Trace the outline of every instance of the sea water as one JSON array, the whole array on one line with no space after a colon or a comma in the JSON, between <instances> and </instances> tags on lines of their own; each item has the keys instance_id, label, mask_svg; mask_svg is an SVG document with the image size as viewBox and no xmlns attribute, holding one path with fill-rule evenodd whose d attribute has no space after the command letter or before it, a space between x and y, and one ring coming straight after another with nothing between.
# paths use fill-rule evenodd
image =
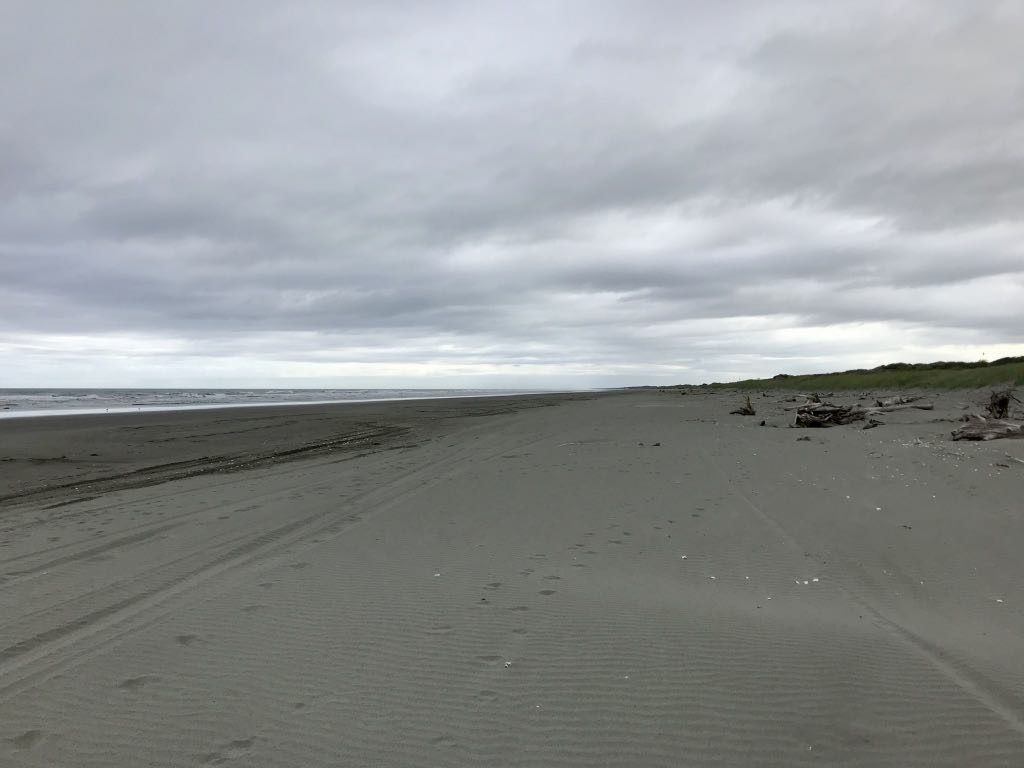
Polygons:
<instances>
[{"instance_id":1,"label":"sea water","mask_svg":"<svg viewBox=\"0 0 1024 768\"><path fill-rule=\"evenodd\" d=\"M0 417L141 412L291 404L311 404L491 396L519 394L527 394L522 390L471 389L0 389Z\"/></svg>"}]
</instances>

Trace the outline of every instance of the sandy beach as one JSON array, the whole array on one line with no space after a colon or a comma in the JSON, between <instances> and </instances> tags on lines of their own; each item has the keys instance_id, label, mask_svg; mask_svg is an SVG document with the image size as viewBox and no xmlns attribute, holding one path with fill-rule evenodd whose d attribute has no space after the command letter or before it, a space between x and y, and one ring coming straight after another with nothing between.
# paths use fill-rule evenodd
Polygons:
<instances>
[{"instance_id":1,"label":"sandy beach","mask_svg":"<svg viewBox=\"0 0 1024 768\"><path fill-rule=\"evenodd\" d=\"M1024 751L1024 441L950 442L949 432L978 393L942 393L934 410L886 413L879 428L790 429L789 393L753 397L757 417L728 415L741 397L727 392L660 393L654 390L623 393L7 420L0 423L0 765L14 768L229 765L244 766L1022 766Z\"/></svg>"}]
</instances>

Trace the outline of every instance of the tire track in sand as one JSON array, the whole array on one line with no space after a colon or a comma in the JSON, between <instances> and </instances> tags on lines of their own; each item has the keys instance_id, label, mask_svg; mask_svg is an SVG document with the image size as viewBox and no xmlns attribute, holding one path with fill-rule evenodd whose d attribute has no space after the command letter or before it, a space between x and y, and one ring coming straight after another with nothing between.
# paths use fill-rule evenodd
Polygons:
<instances>
[{"instance_id":1,"label":"tire track in sand","mask_svg":"<svg viewBox=\"0 0 1024 768\"><path fill-rule=\"evenodd\" d=\"M465 438L476 433L487 435L491 427L485 424L477 424L461 430L457 444L464 447L424 463L413 459L411 468L392 476L386 484L346 500L340 519L338 510L321 511L261 533L190 570L160 579L153 585L72 619L62 621L0 649L0 701L4 701L60 671L76 664L163 617L172 609L168 603L229 572L263 563L283 554L285 549L317 536L336 536L371 512L384 508L439 481L445 472L471 461L485 460L499 454L531 445L540 438L502 443L485 448L480 442ZM394 454L377 454L385 463L385 470L397 463ZM165 484L169 495L177 490L175 481Z\"/></svg>"}]
</instances>

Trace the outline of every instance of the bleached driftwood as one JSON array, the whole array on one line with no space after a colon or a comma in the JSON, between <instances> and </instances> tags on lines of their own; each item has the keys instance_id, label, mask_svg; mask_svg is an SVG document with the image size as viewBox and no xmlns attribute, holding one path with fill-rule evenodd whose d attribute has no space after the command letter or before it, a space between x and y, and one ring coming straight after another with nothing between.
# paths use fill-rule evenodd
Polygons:
<instances>
[{"instance_id":1,"label":"bleached driftwood","mask_svg":"<svg viewBox=\"0 0 1024 768\"><path fill-rule=\"evenodd\" d=\"M883 406L877 406L867 409L867 413L883 413L909 409L930 410L934 409L934 403L921 404L915 403L902 403L900 404L894 404Z\"/></svg>"},{"instance_id":2,"label":"bleached driftwood","mask_svg":"<svg viewBox=\"0 0 1024 768\"><path fill-rule=\"evenodd\" d=\"M971 414L965 423L951 433L953 440L969 440L984 441L1003 438L1024 438L1024 423L1001 419L995 419Z\"/></svg>"},{"instance_id":3,"label":"bleached driftwood","mask_svg":"<svg viewBox=\"0 0 1024 768\"><path fill-rule=\"evenodd\" d=\"M881 408L906 404L922 399L922 396L895 396L875 400L876 407Z\"/></svg>"}]
</instances>

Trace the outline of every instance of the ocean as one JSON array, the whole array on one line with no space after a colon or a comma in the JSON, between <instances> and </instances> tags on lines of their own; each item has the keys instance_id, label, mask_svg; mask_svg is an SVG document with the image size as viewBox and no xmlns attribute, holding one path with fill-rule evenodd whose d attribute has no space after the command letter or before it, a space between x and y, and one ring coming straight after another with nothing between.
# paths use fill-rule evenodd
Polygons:
<instances>
[{"instance_id":1,"label":"ocean","mask_svg":"<svg viewBox=\"0 0 1024 768\"><path fill-rule=\"evenodd\" d=\"M0 418L77 414L144 412L290 404L310 404L509 395L527 393L521 390L469 389L0 389Z\"/></svg>"}]
</instances>

